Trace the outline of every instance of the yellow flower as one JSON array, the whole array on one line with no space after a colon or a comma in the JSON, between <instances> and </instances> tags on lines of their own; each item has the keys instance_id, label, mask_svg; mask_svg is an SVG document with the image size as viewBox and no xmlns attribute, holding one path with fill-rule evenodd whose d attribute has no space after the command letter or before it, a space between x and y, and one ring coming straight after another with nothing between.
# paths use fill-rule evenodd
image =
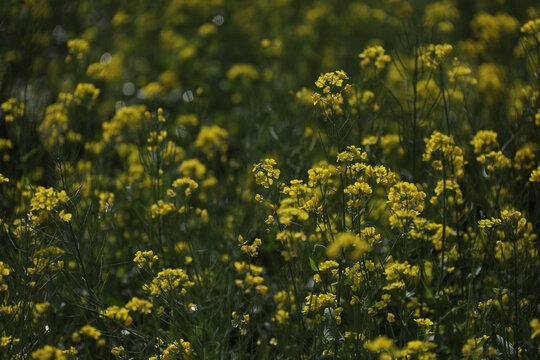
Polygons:
<instances>
[{"instance_id":1,"label":"yellow flower","mask_svg":"<svg viewBox=\"0 0 540 360\"><path fill-rule=\"evenodd\" d=\"M384 336L380 336L375 339L366 341L363 347L372 352L376 352L384 350L390 350L394 348L394 344L392 340Z\"/></svg>"},{"instance_id":2,"label":"yellow flower","mask_svg":"<svg viewBox=\"0 0 540 360\"><path fill-rule=\"evenodd\" d=\"M429 318L425 318L425 319L420 318L418 319L414 319L414 320L418 326L433 326L434 324Z\"/></svg>"},{"instance_id":3,"label":"yellow flower","mask_svg":"<svg viewBox=\"0 0 540 360\"><path fill-rule=\"evenodd\" d=\"M531 182L540 182L540 166L539 166L534 170L532 171L529 180Z\"/></svg>"},{"instance_id":4,"label":"yellow flower","mask_svg":"<svg viewBox=\"0 0 540 360\"><path fill-rule=\"evenodd\" d=\"M423 191L419 191L415 184L404 182L397 182L390 190L388 194L388 203L393 211L394 212L389 219L391 227L400 227L405 225L408 220L411 220L420 215L424 208L424 200L426 195Z\"/></svg>"},{"instance_id":5,"label":"yellow flower","mask_svg":"<svg viewBox=\"0 0 540 360\"><path fill-rule=\"evenodd\" d=\"M444 43L446 44L431 44L421 52L420 59L426 67L431 69L435 69L442 65L449 56L453 49L452 45Z\"/></svg>"},{"instance_id":6,"label":"yellow flower","mask_svg":"<svg viewBox=\"0 0 540 360\"><path fill-rule=\"evenodd\" d=\"M23 117L25 108L23 103L19 103L16 98L11 98L6 101L0 105L0 107L4 112L4 118L6 123L13 122L17 118Z\"/></svg>"},{"instance_id":7,"label":"yellow flower","mask_svg":"<svg viewBox=\"0 0 540 360\"><path fill-rule=\"evenodd\" d=\"M348 84L344 84L344 81L348 79L347 74L341 70L336 71L323 74L320 75L315 83L318 88L322 89L322 93L315 92L312 96L313 104L314 106L318 105L322 107L328 106L339 114L343 113L339 105L343 103L343 93L347 93L351 91L351 86Z\"/></svg>"},{"instance_id":8,"label":"yellow flower","mask_svg":"<svg viewBox=\"0 0 540 360\"><path fill-rule=\"evenodd\" d=\"M536 318L534 318L534 319L530 321L530 327L532 328L533 332L531 336L531 339L533 339L540 335L540 321Z\"/></svg>"},{"instance_id":9,"label":"yellow flower","mask_svg":"<svg viewBox=\"0 0 540 360\"><path fill-rule=\"evenodd\" d=\"M118 356L122 354L125 350L123 346L117 346L119 347L114 347L111 349L111 353L116 356Z\"/></svg>"},{"instance_id":10,"label":"yellow flower","mask_svg":"<svg viewBox=\"0 0 540 360\"><path fill-rule=\"evenodd\" d=\"M342 250L352 246L352 251L350 255L351 259L356 260L360 258L370 247L368 243L358 235L353 233L347 232L337 233L333 242L327 247L326 254L329 258L336 258L340 256Z\"/></svg>"},{"instance_id":11,"label":"yellow flower","mask_svg":"<svg viewBox=\"0 0 540 360\"><path fill-rule=\"evenodd\" d=\"M152 311L153 304L150 302L146 300L137 298L138 297L133 297L127 304L126 302L125 308L131 311L138 311L147 314L151 313Z\"/></svg>"},{"instance_id":12,"label":"yellow flower","mask_svg":"<svg viewBox=\"0 0 540 360\"><path fill-rule=\"evenodd\" d=\"M70 222L72 218L72 214L68 213L65 213L64 210L61 210L59 214L60 219L66 222Z\"/></svg>"},{"instance_id":13,"label":"yellow flower","mask_svg":"<svg viewBox=\"0 0 540 360\"><path fill-rule=\"evenodd\" d=\"M264 188L269 188L273 183L275 179L279 179L280 174L280 170L273 167L278 164L273 158L268 158L253 166L252 172L254 173L257 184L266 187Z\"/></svg>"},{"instance_id":14,"label":"yellow flower","mask_svg":"<svg viewBox=\"0 0 540 360\"><path fill-rule=\"evenodd\" d=\"M233 80L237 78L241 78L245 82L252 80L256 80L259 78L259 74L254 66L250 64L236 64L230 67L227 73L227 78Z\"/></svg>"},{"instance_id":15,"label":"yellow flower","mask_svg":"<svg viewBox=\"0 0 540 360\"><path fill-rule=\"evenodd\" d=\"M155 256L153 252L154 251L151 250L147 251L137 251L133 260L140 268L144 267L147 262L150 266L160 258L156 254Z\"/></svg>"},{"instance_id":16,"label":"yellow flower","mask_svg":"<svg viewBox=\"0 0 540 360\"><path fill-rule=\"evenodd\" d=\"M302 314L306 314L310 312L315 312L326 308L327 307L335 307L337 303L337 299L335 294L331 293L324 293L319 295L309 294L306 298L306 304L302 310Z\"/></svg>"},{"instance_id":17,"label":"yellow flower","mask_svg":"<svg viewBox=\"0 0 540 360\"><path fill-rule=\"evenodd\" d=\"M96 340L97 340L100 338L101 334L101 332L94 327L90 325L85 325L80 329L80 333L84 335L86 335Z\"/></svg>"},{"instance_id":18,"label":"yellow flower","mask_svg":"<svg viewBox=\"0 0 540 360\"><path fill-rule=\"evenodd\" d=\"M475 154L484 153L497 149L499 145L497 141L497 133L493 131L487 130L480 130L475 134L473 139L470 143L473 145Z\"/></svg>"},{"instance_id":19,"label":"yellow flower","mask_svg":"<svg viewBox=\"0 0 540 360\"><path fill-rule=\"evenodd\" d=\"M153 219L158 217L160 216L164 216L174 211L176 206L172 203L168 202L164 202L163 200L159 200L156 204L152 204L152 205L150 209L151 211L151 215ZM190 188L188 187L185 191L187 197L190 193Z\"/></svg>"},{"instance_id":20,"label":"yellow flower","mask_svg":"<svg viewBox=\"0 0 540 360\"><path fill-rule=\"evenodd\" d=\"M168 268L159 272L150 283L142 285L143 290L149 292L153 295L157 295L171 291L174 289L179 289L179 294L183 296L187 293L187 289L195 285L195 283L189 280L188 275L181 269L174 269Z\"/></svg>"},{"instance_id":21,"label":"yellow flower","mask_svg":"<svg viewBox=\"0 0 540 360\"><path fill-rule=\"evenodd\" d=\"M363 60L360 63L362 67L366 67L372 63L378 71L382 70L391 60L390 56L385 53L385 49L381 46L375 46L366 48L363 52L359 54L359 58Z\"/></svg>"},{"instance_id":22,"label":"yellow flower","mask_svg":"<svg viewBox=\"0 0 540 360\"><path fill-rule=\"evenodd\" d=\"M12 336L2 336L0 339L0 347L5 347L9 345L10 344L15 344L19 342L21 340L17 338L13 338Z\"/></svg>"},{"instance_id":23,"label":"yellow flower","mask_svg":"<svg viewBox=\"0 0 540 360\"><path fill-rule=\"evenodd\" d=\"M225 153L228 147L227 143L228 135L228 131L216 125L211 126L202 126L200 131L195 141L194 145L202 150L209 158L213 158L216 152Z\"/></svg>"},{"instance_id":24,"label":"yellow flower","mask_svg":"<svg viewBox=\"0 0 540 360\"><path fill-rule=\"evenodd\" d=\"M68 50L70 55L66 58L67 62L71 61L71 55L75 55L78 60L82 60L84 56L84 55L88 53L90 49L89 43L85 39L75 38L77 39L72 39L67 41Z\"/></svg>"}]
</instances>

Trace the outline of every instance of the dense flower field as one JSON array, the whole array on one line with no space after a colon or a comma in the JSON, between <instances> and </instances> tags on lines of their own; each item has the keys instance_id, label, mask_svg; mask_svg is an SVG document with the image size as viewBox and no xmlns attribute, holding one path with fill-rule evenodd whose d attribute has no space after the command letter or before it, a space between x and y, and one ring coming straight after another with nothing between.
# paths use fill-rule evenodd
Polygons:
<instances>
[{"instance_id":1,"label":"dense flower field","mask_svg":"<svg viewBox=\"0 0 540 360\"><path fill-rule=\"evenodd\" d=\"M307 0L151 0L125 1L3 0L0 9L0 359L530 359L540 356L540 263L538 258L540 219L540 7L536 1Z\"/></svg>"}]
</instances>

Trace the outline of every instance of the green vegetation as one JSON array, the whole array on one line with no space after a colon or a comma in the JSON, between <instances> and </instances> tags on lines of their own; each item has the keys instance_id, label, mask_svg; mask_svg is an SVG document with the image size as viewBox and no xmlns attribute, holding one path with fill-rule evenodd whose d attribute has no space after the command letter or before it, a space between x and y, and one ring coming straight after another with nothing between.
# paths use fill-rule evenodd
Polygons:
<instances>
[{"instance_id":1,"label":"green vegetation","mask_svg":"<svg viewBox=\"0 0 540 360\"><path fill-rule=\"evenodd\" d=\"M0 6L0 359L455 359L537 359L540 349L540 272L538 235L540 228L540 10L535 1L426 1L158 0L122 1L4 0Z\"/></svg>"}]
</instances>

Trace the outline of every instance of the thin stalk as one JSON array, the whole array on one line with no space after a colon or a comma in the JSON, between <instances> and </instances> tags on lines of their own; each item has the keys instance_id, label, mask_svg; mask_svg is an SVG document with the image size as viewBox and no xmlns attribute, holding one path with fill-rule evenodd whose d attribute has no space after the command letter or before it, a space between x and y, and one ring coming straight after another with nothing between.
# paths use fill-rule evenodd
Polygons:
<instances>
[{"instance_id":1,"label":"thin stalk","mask_svg":"<svg viewBox=\"0 0 540 360\"><path fill-rule=\"evenodd\" d=\"M437 294L435 294L436 297L439 296L441 289L443 281L444 273L444 261L445 251L446 229L446 210L447 206L446 201L446 159L443 153L442 161L443 171L443 176L442 209L443 212L442 217L442 233L441 248L440 271L440 276L437 288ZM438 300L436 303L436 317L437 321L436 328L436 340L439 336L440 308L439 301Z\"/></svg>"},{"instance_id":2,"label":"thin stalk","mask_svg":"<svg viewBox=\"0 0 540 360\"><path fill-rule=\"evenodd\" d=\"M414 59L414 66L412 88L413 86L413 148L412 156L413 164L413 182L416 182L417 175L416 164L416 157L417 135L417 93L418 71L418 37L415 38Z\"/></svg>"},{"instance_id":3,"label":"thin stalk","mask_svg":"<svg viewBox=\"0 0 540 360\"><path fill-rule=\"evenodd\" d=\"M519 316L518 301L519 297L518 290L519 292L517 278L518 274L517 269L517 257L518 253L517 244L517 234L514 233L513 240L513 276L514 298L514 317L515 315L514 322L514 358L518 360L518 353L519 347L518 340L520 339L519 334Z\"/></svg>"},{"instance_id":4,"label":"thin stalk","mask_svg":"<svg viewBox=\"0 0 540 360\"><path fill-rule=\"evenodd\" d=\"M449 114L447 101L445 88L444 77L444 73L442 63L439 67L439 71L441 88L441 93L443 101L444 116L445 118L447 130L447 133L450 137L450 129Z\"/></svg>"}]
</instances>

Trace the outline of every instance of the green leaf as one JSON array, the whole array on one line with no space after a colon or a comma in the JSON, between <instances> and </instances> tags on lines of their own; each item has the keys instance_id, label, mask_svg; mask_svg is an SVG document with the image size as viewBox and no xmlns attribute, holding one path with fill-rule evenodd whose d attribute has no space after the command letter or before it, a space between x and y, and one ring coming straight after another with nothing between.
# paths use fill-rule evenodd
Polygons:
<instances>
[{"instance_id":1,"label":"green leaf","mask_svg":"<svg viewBox=\"0 0 540 360\"><path fill-rule=\"evenodd\" d=\"M431 291L425 283L423 283L426 295L426 298L429 299L433 299L433 295Z\"/></svg>"},{"instance_id":2,"label":"green leaf","mask_svg":"<svg viewBox=\"0 0 540 360\"><path fill-rule=\"evenodd\" d=\"M314 272L318 272L319 270L317 265L312 257L310 255L309 259L311 268Z\"/></svg>"}]
</instances>

